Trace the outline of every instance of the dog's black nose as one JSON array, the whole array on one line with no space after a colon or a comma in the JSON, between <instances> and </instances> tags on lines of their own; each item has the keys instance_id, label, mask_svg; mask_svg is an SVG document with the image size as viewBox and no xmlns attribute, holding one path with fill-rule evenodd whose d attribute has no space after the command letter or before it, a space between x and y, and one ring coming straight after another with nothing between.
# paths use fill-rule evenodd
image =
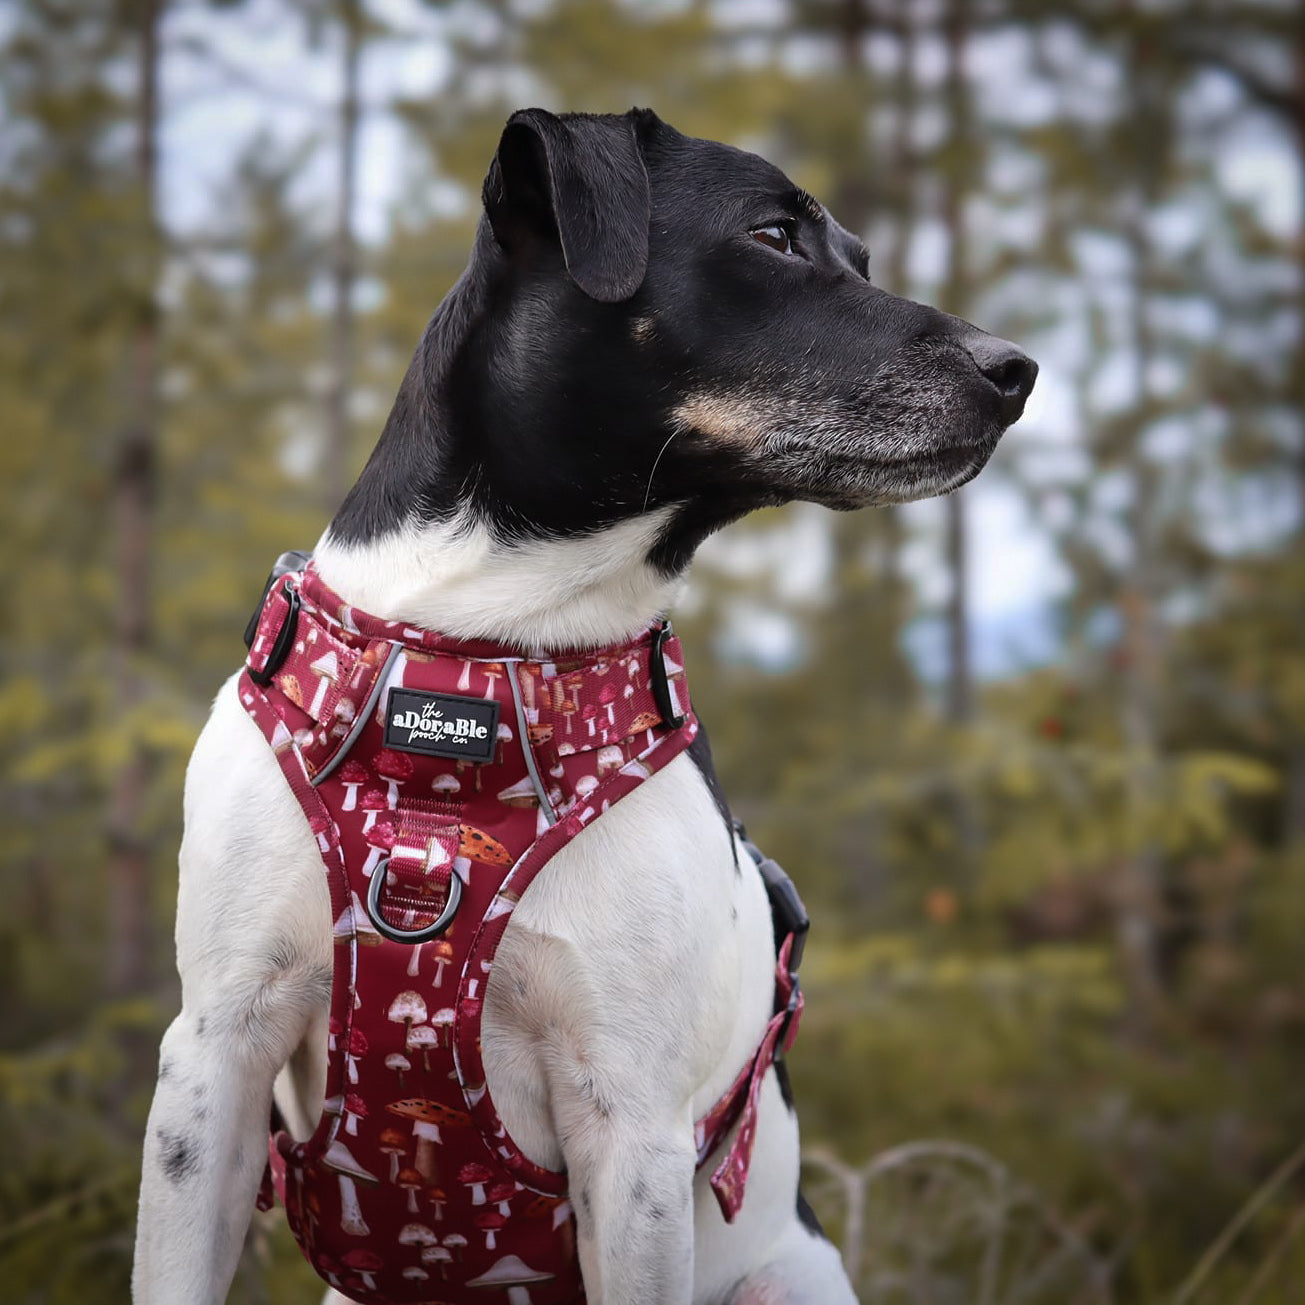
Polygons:
<instances>
[{"instance_id":1,"label":"dog's black nose","mask_svg":"<svg viewBox=\"0 0 1305 1305\"><path fill-rule=\"evenodd\" d=\"M1018 419L1033 388L1038 372L1038 365L1017 347L1008 341L985 333L977 332L963 342L981 372L996 388L1001 396L1003 417L1009 425Z\"/></svg>"}]
</instances>

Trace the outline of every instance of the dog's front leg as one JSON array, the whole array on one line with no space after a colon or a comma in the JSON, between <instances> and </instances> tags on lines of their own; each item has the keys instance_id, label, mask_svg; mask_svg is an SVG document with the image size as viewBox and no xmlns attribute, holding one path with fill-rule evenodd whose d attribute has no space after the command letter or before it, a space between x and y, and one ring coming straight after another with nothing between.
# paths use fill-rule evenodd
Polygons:
<instances>
[{"instance_id":1,"label":"dog's front leg","mask_svg":"<svg viewBox=\"0 0 1305 1305\"><path fill-rule=\"evenodd\" d=\"M274 758L227 684L188 767L176 934L184 1007L162 1040L158 1082L145 1140L133 1291L137 1305L216 1305L226 1298L264 1167L273 1080L328 999L331 973L331 924L327 891L315 843Z\"/></svg>"},{"instance_id":2,"label":"dog's front leg","mask_svg":"<svg viewBox=\"0 0 1305 1305\"><path fill-rule=\"evenodd\" d=\"M695 1160L692 1123L686 1110L684 1118L659 1125L629 1109L619 1112L603 1103L562 1131L571 1198L575 1209L581 1267L589 1305L687 1305L692 1298L694 1241L692 1200Z\"/></svg>"},{"instance_id":3,"label":"dog's front leg","mask_svg":"<svg viewBox=\"0 0 1305 1305\"><path fill-rule=\"evenodd\" d=\"M240 1043L212 1017L184 1011L167 1031L161 1048L159 1078L145 1139L133 1295L138 1305L163 1305L180 1301L221 1302L234 1272L266 1158L266 1136L275 1066Z\"/></svg>"}]
</instances>

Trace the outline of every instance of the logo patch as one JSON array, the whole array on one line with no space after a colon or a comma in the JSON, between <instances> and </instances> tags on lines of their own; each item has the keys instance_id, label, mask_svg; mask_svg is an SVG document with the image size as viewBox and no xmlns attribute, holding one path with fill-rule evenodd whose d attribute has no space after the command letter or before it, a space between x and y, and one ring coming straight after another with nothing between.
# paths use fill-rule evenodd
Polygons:
<instances>
[{"instance_id":1,"label":"logo patch","mask_svg":"<svg viewBox=\"0 0 1305 1305\"><path fill-rule=\"evenodd\" d=\"M494 701L399 688L390 690L386 711L384 738L386 746L394 749L480 763L492 761L496 747L499 704Z\"/></svg>"}]
</instances>

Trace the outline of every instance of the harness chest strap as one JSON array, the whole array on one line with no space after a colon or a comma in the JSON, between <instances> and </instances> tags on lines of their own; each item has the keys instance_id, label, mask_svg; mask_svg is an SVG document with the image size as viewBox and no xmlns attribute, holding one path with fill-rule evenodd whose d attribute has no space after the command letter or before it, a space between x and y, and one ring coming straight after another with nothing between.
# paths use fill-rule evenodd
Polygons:
<instances>
[{"instance_id":1,"label":"harness chest strap","mask_svg":"<svg viewBox=\"0 0 1305 1305\"><path fill-rule=\"evenodd\" d=\"M644 731L647 755L680 752L697 727L688 710L677 643L665 648L645 638L632 646L593 655L569 672L578 686L570 697L558 687L568 682L556 667L509 658L500 649L453 643L436 634L386 623L349 609L310 572L273 583L251 632L249 666L241 686L242 701L263 727L328 862L339 853L336 823L322 805L316 788L341 765L375 711L399 656L418 664L442 654L475 660L492 693L495 678L508 674L525 726L516 744L527 756L556 743L553 734L575 736L576 748L552 753L555 765L620 733L627 741ZM372 874L384 859L382 916L398 929L435 919L448 901L449 889L470 852L480 863L493 849L469 846L463 803L443 799L436 790L430 798L404 797L375 819L387 823L371 847ZM802 1008L795 963L801 940L790 933L782 942L777 969L775 1010L754 1056L695 1130L700 1166L715 1152L736 1123L737 1135L713 1172L710 1182L726 1219L732 1219L741 1205L754 1141L760 1085L772 1061L792 1044ZM498 868L500 881L512 877L512 863L528 860L541 843L563 843L599 811L577 801L565 813L549 809L561 793L544 791L539 797L537 838L527 855ZM612 690L608 662L618 656L628 659L629 677L622 694ZM584 702L585 675L598 666L607 680ZM278 1187L284 1187L284 1150L274 1147L271 1154ZM649 769L632 760L625 766L646 779ZM665 721L671 711L683 719L669 734ZM389 785L402 787L400 759ZM499 760L513 730L498 738ZM662 656L669 656L677 674L669 676ZM267 1182L259 1205L271 1203ZM503 662L477 660L498 655Z\"/></svg>"}]
</instances>

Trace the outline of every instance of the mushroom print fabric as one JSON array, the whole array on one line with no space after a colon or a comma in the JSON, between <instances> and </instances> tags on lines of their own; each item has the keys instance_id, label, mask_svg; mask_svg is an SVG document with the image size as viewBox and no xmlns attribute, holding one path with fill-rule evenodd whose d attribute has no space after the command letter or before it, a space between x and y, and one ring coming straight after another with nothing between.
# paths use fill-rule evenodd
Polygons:
<instances>
[{"instance_id":1,"label":"mushroom print fabric","mask_svg":"<svg viewBox=\"0 0 1305 1305\"><path fill-rule=\"evenodd\" d=\"M346 606L310 568L279 580L264 602L240 691L241 701L268 741L317 841L330 890L335 954L325 1108L313 1136L296 1144L284 1132L272 1138L264 1207L276 1187L303 1252L324 1279L353 1300L376 1303L500 1300L556 1305L584 1300L565 1175L533 1165L506 1133L487 1088L480 1047L482 1005L497 948L520 897L553 854L583 828L685 749L697 734L676 639L662 639L664 683L654 686L654 631L626 645L549 662L380 620ZM782 1030L791 1038L792 1006L781 968L776 1015L757 1054L698 1130L703 1162L737 1123L735 1139L713 1179L727 1218L738 1209L751 1148L756 1092ZM423 941L395 941L386 932L412 933L434 925L460 887L460 901L447 929ZM683 717L674 725L663 719L658 694ZM289 647L279 667L266 664L272 649Z\"/></svg>"}]
</instances>

